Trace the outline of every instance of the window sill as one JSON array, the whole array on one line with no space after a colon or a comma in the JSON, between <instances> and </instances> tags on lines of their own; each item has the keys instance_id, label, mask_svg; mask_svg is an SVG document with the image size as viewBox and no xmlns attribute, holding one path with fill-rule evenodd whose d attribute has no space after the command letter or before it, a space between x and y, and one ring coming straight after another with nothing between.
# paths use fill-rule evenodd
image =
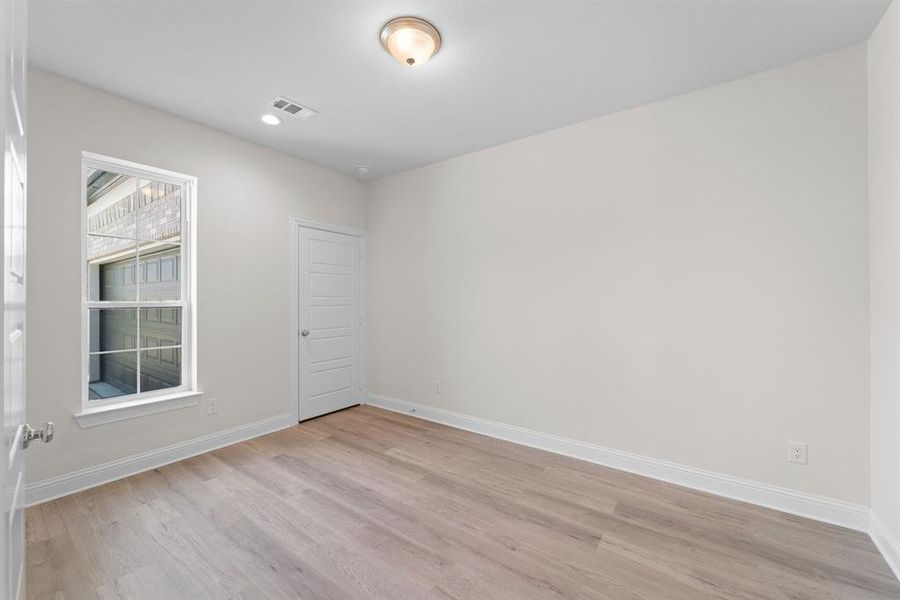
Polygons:
<instances>
[{"instance_id":1,"label":"window sill","mask_svg":"<svg viewBox=\"0 0 900 600\"><path fill-rule=\"evenodd\" d=\"M124 403L86 409L74 415L76 421L81 428L85 428L129 419L197 405L202 395L200 391L187 391L170 395L136 400Z\"/></svg>"}]
</instances>

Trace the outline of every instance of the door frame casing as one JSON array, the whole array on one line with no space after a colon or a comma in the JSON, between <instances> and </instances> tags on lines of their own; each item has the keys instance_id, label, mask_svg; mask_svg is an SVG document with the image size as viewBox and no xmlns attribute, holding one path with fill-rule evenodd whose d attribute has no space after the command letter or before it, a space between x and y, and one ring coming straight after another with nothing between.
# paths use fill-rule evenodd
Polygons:
<instances>
[{"instance_id":1,"label":"door frame casing","mask_svg":"<svg viewBox=\"0 0 900 600\"><path fill-rule=\"evenodd\" d=\"M295 421L299 421L300 407L300 367L299 363L300 357L299 344L301 340L300 331L300 284L299 271L300 231L302 227L358 237L360 241L361 256L359 260L360 351L359 356L360 382L362 389L357 391L359 403L364 404L367 397L367 331L368 319L366 282L367 278L367 230L343 225L324 223L297 216L290 216L289 223L290 255L289 266L289 289L291 312L289 339L291 367L290 371L291 413Z\"/></svg>"}]
</instances>

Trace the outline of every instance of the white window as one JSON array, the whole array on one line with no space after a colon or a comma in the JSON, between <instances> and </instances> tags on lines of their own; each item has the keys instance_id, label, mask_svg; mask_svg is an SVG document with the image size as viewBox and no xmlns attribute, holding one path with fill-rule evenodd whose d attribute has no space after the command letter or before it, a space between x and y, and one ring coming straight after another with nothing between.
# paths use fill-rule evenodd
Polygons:
<instances>
[{"instance_id":1,"label":"white window","mask_svg":"<svg viewBox=\"0 0 900 600\"><path fill-rule=\"evenodd\" d=\"M196 178L106 157L85 153L83 157L82 181L83 381L83 411L90 414L94 409L137 404L181 396L195 391L194 334L191 212L195 204Z\"/></svg>"}]
</instances>

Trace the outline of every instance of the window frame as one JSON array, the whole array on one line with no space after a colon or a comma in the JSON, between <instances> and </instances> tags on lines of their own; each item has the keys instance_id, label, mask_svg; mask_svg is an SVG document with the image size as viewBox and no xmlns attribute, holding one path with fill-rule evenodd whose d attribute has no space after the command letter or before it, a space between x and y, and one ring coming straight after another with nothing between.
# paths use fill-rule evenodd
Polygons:
<instances>
[{"instance_id":1,"label":"window frame","mask_svg":"<svg viewBox=\"0 0 900 600\"><path fill-rule=\"evenodd\" d=\"M175 398L198 394L196 374L196 264L195 257L197 177L89 152L82 152L80 181L81 185L81 332L82 336L81 367L81 414L114 409L119 406L132 407L158 401L169 401ZM87 263L87 183L86 172L88 168L101 169L141 179L147 179L182 186L180 261L180 279L181 291L180 300L142 301L137 299L129 301L92 301L89 296L89 267ZM103 399L89 400L90 372L90 310L98 309L130 308L136 310L137 329L136 351L138 363L136 378L140 389L140 308L181 307L182 328L181 353L181 386L124 395Z\"/></svg>"}]
</instances>

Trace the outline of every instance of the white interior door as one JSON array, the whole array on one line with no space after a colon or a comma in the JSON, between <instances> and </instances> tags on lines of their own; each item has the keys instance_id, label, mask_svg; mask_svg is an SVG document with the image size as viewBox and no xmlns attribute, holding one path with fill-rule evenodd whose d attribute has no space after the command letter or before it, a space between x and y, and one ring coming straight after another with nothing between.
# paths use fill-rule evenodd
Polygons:
<instances>
[{"instance_id":1,"label":"white interior door","mask_svg":"<svg viewBox=\"0 0 900 600\"><path fill-rule=\"evenodd\" d=\"M362 394L361 343L361 240L359 236L300 226L298 250L299 326L299 419L303 420L361 403Z\"/></svg>"},{"instance_id":2,"label":"white interior door","mask_svg":"<svg viewBox=\"0 0 900 600\"><path fill-rule=\"evenodd\" d=\"M26 190L25 103L25 68L26 0L2 0L0 6L0 131L3 142L2 190L4 211L3 236L3 276L1 282L4 302L2 354L3 369L2 404L4 450L0 475L3 511L0 526L0 570L2 577L0 592L4 598L17 599L23 594L24 534L24 473L23 440L25 433L25 212Z\"/></svg>"}]
</instances>

